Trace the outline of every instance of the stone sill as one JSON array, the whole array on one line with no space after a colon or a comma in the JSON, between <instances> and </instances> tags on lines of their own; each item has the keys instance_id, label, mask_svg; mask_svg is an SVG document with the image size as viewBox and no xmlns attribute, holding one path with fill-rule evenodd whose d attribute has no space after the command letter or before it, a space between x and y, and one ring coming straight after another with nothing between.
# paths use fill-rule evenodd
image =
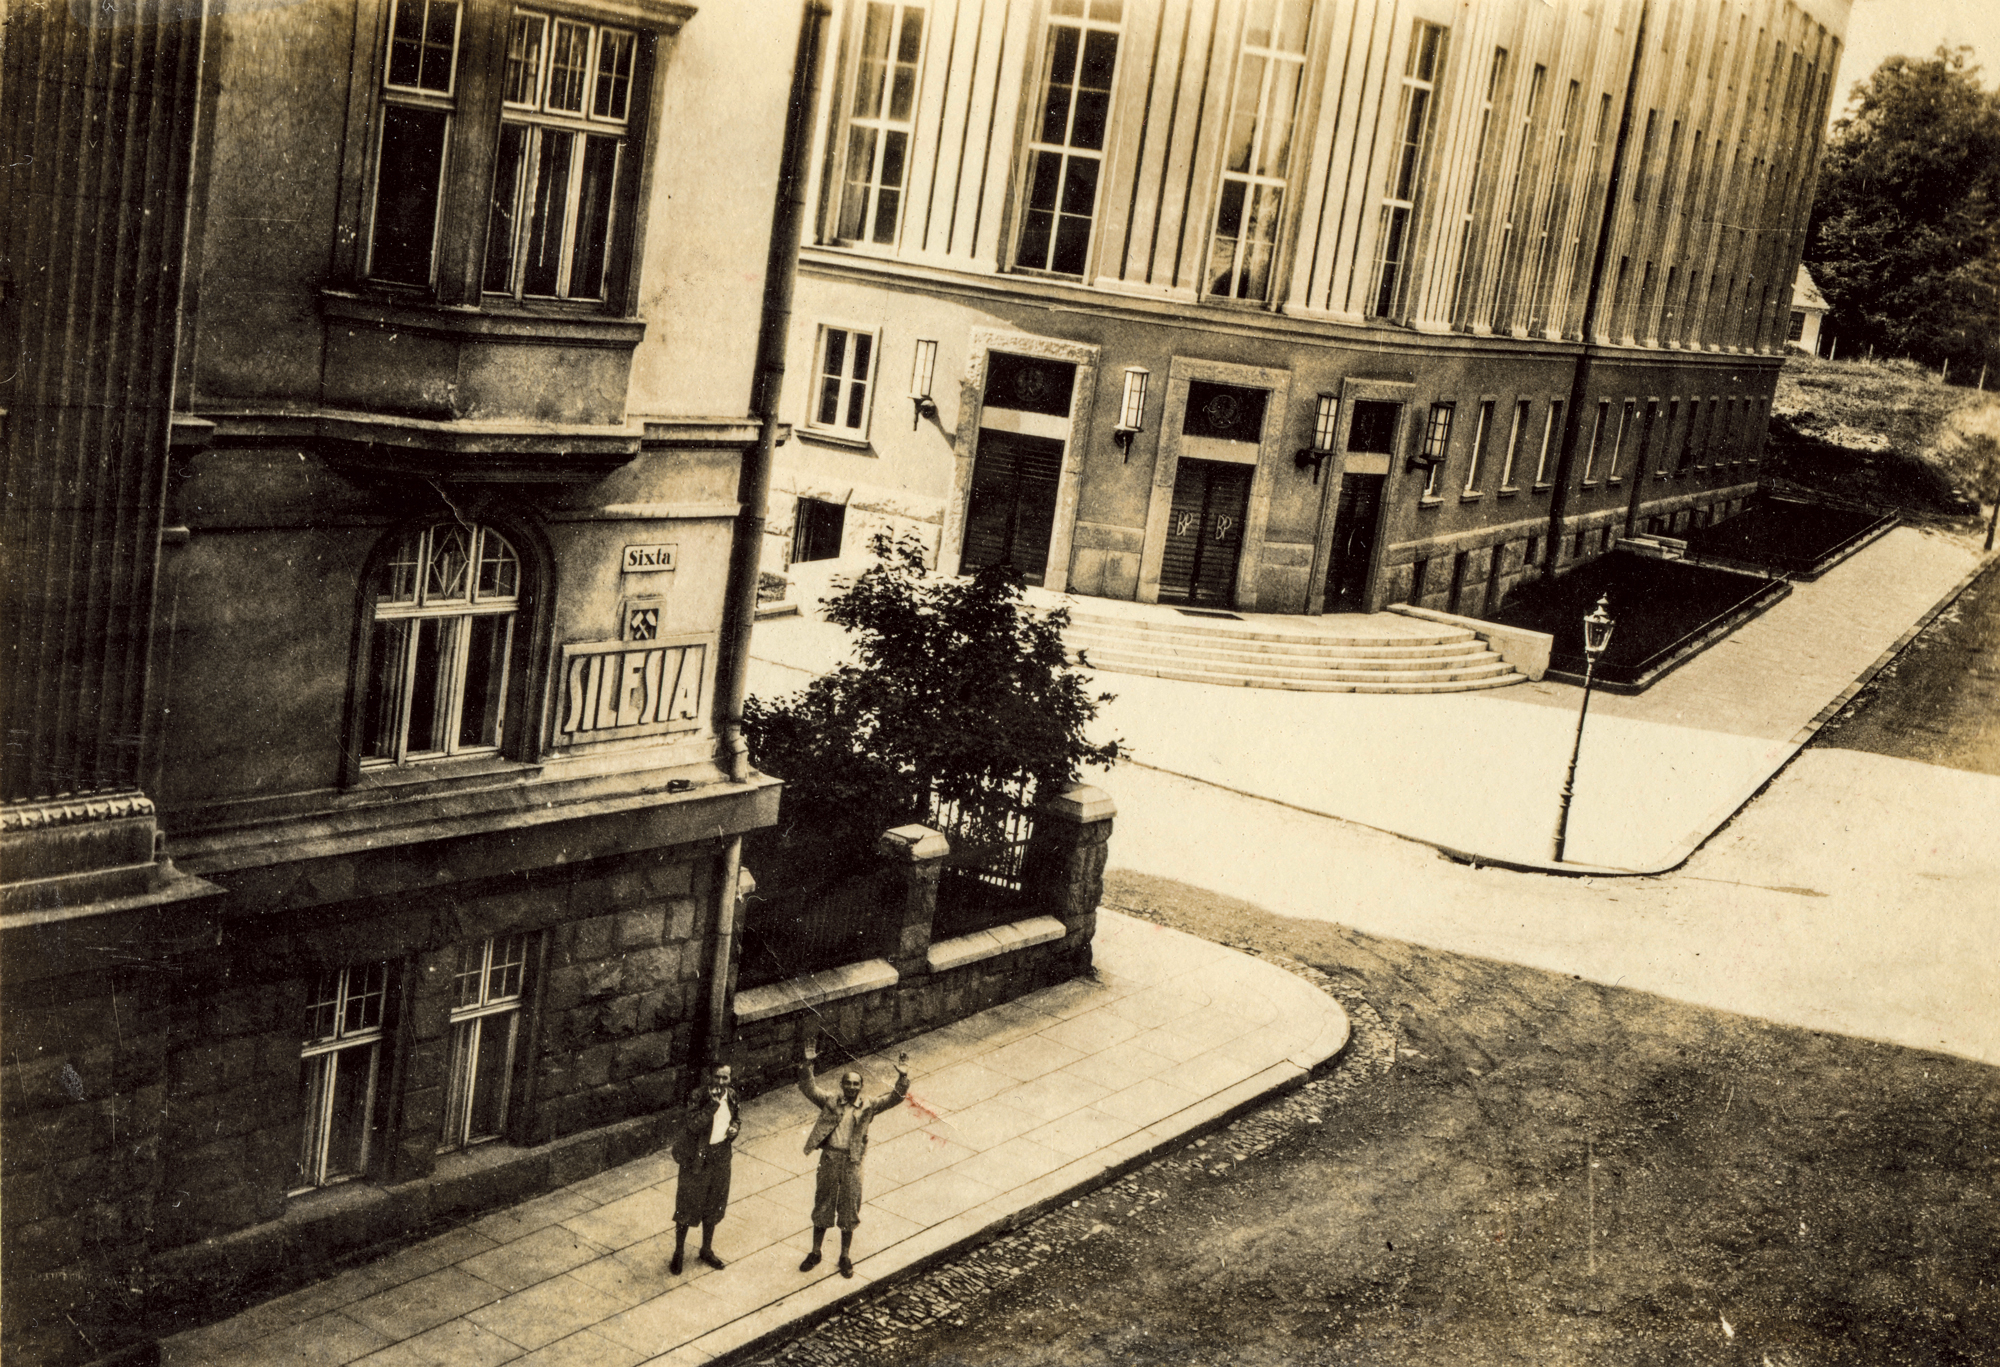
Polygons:
<instances>
[{"instance_id":1,"label":"stone sill","mask_svg":"<svg viewBox=\"0 0 2000 1367\"><path fill-rule=\"evenodd\" d=\"M897 970L884 959L872 959L741 992L735 998L735 1015L739 1025L761 1021L848 997L894 986L901 980Z\"/></svg>"},{"instance_id":2,"label":"stone sill","mask_svg":"<svg viewBox=\"0 0 2000 1367\"><path fill-rule=\"evenodd\" d=\"M1010 923L968 935L931 944L928 953L928 967L935 973L1032 946L1061 940L1067 932L1062 922L1054 917L1040 916Z\"/></svg>"}]
</instances>

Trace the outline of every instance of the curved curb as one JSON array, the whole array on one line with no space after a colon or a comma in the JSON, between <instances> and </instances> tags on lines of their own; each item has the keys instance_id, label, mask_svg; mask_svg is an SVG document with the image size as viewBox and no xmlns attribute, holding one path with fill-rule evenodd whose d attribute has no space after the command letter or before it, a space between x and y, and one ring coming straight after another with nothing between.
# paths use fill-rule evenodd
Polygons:
<instances>
[{"instance_id":1,"label":"curved curb","mask_svg":"<svg viewBox=\"0 0 2000 1367\"><path fill-rule=\"evenodd\" d=\"M1573 877L1649 877L1674 871L1776 779L1803 748L1936 618L1984 575L2000 565L2000 550L1988 553L1854 679L1783 744L1781 757L1765 772L1713 809L1711 813L1654 861L1636 867L1584 865L1487 854L1448 845L1433 838L1378 826L1336 813L1257 793L1198 775L1121 756L1118 762L1176 777L1233 794L1430 847L1453 861L1476 866Z\"/></svg>"}]
</instances>

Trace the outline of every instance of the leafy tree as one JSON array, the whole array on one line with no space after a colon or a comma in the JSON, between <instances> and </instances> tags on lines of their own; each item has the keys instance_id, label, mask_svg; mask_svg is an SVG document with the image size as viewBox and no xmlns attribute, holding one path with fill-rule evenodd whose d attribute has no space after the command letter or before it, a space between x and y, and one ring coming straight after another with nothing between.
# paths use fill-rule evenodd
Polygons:
<instances>
[{"instance_id":1,"label":"leafy tree","mask_svg":"<svg viewBox=\"0 0 2000 1367\"><path fill-rule=\"evenodd\" d=\"M799 693L777 701L747 700L745 730L757 766L787 782L780 823L786 845L810 847L831 858L860 856L889 826L934 820L935 803L955 808L966 835L981 841L996 838L1008 817L1037 795L1049 796L1080 777L1083 766L1109 767L1118 743L1091 744L1083 733L1109 694L1090 695L1081 676L1068 668L1062 637L1067 611L1037 612L1024 604L1020 577L1007 567L988 568L965 580L928 576L920 542L877 535L872 544L878 562L825 602L828 619L856 635L856 660L812 681Z\"/></svg>"},{"instance_id":2,"label":"leafy tree","mask_svg":"<svg viewBox=\"0 0 2000 1367\"><path fill-rule=\"evenodd\" d=\"M1806 257L1833 310L1831 320L1850 353L1863 345L1937 366L1949 359L1961 374L2000 359L2000 95L1980 88L1969 48L1939 48L1931 60L1891 57L1853 91L1853 109L1833 125L1809 230Z\"/></svg>"}]
</instances>

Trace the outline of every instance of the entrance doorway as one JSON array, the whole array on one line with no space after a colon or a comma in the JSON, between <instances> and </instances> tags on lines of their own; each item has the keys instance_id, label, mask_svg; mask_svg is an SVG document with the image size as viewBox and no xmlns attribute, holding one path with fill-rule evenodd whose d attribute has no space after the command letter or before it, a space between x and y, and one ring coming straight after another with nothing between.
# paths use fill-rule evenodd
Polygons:
<instances>
[{"instance_id":1,"label":"entrance doorway","mask_svg":"<svg viewBox=\"0 0 2000 1367\"><path fill-rule=\"evenodd\" d=\"M1234 602L1253 465L1186 459L1179 461L1160 573L1159 601L1230 607Z\"/></svg>"},{"instance_id":2,"label":"entrance doorway","mask_svg":"<svg viewBox=\"0 0 2000 1367\"><path fill-rule=\"evenodd\" d=\"M969 496L960 566L967 573L992 565L1011 564L1032 586L1044 583L1054 521L1064 445L1060 440L982 429L979 438Z\"/></svg>"},{"instance_id":3,"label":"entrance doorway","mask_svg":"<svg viewBox=\"0 0 2000 1367\"><path fill-rule=\"evenodd\" d=\"M1368 582L1374 552L1384 476L1349 474L1343 476L1336 514L1326 596L1327 611L1366 612Z\"/></svg>"}]
</instances>

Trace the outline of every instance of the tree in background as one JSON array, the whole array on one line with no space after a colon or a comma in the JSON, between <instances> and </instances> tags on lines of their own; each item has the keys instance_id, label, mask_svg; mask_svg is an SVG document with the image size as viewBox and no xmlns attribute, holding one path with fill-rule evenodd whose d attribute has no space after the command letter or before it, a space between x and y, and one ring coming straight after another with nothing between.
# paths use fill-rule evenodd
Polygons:
<instances>
[{"instance_id":1,"label":"tree in background","mask_svg":"<svg viewBox=\"0 0 2000 1367\"><path fill-rule=\"evenodd\" d=\"M872 544L878 562L825 602L828 619L856 634L856 660L814 680L796 695L774 701L748 699L744 725L757 767L786 781L779 837L796 851L802 845L831 860L868 853L883 830L906 823L934 823L940 806L957 814L957 829L975 840L994 837L1034 795L1051 796L1078 779L1084 766L1110 767L1118 743L1092 744L1083 733L1109 695L1093 695L1068 664L1062 637L1067 611L1037 612L1025 605L1020 578L1009 567L988 568L968 579L928 577L919 541L876 536Z\"/></svg>"},{"instance_id":2,"label":"tree in background","mask_svg":"<svg viewBox=\"0 0 2000 1367\"><path fill-rule=\"evenodd\" d=\"M1852 92L1853 110L1835 122L1822 167L1805 256L1832 309L1831 323L1842 339L1843 355L1869 344L1884 356L1905 356L1970 377L1984 364L2000 364L2000 95L1980 88L1970 48L1940 49L1928 61L1892 56Z\"/></svg>"}]
</instances>

